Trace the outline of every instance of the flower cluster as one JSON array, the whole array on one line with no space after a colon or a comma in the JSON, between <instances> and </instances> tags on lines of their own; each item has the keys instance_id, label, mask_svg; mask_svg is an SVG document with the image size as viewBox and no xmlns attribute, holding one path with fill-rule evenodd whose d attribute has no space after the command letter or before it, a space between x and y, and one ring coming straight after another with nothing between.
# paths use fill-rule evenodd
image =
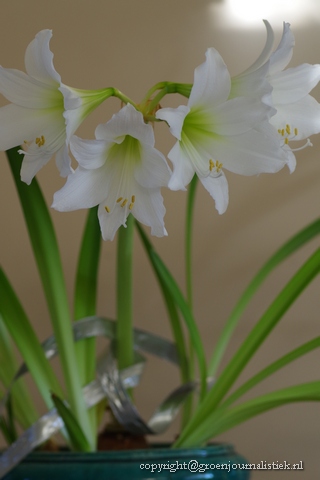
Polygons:
<instances>
[{"instance_id":1,"label":"flower cluster","mask_svg":"<svg viewBox=\"0 0 320 480\"><path fill-rule=\"evenodd\" d=\"M57 166L62 176L68 176L65 186L54 195L53 207L61 212L99 205L98 213L103 238L112 240L120 225L125 225L130 212L139 222L151 227L151 233L157 236L166 235L164 220L165 209L160 187L168 187L173 190L184 190L196 174L215 201L216 208L221 215L229 205L228 186L224 170L244 175L278 172L286 164L292 172L296 163L294 151L311 144L308 136L320 132L320 105L309 93L320 80L320 65L304 64L294 68L285 69L292 56L294 40L289 24L285 23L282 38L276 50L272 53L274 38L272 27L265 21L267 32L266 44L261 54L251 67L238 76L231 78L226 65L218 52L213 48L207 49L205 62L196 68L193 86L165 82L154 87L140 104L136 104L114 88L88 91L72 88L63 84L53 65L53 55L49 47L52 31L44 30L37 34L26 50L25 59L26 73L0 67L0 92L12 103L0 109L0 149L5 150L20 145L23 156L21 179L29 184L39 170L55 155ZM78 127L90 112L111 95L120 98L126 105L106 123L97 127L94 140L82 140L74 135ZM174 166L172 172L163 154L156 149L154 134L150 121L165 121L177 141L167 156ZM159 101L168 93L178 92L188 98L187 104L174 108L160 108ZM74 170L71 166L70 150L79 166ZM306 140L302 147L291 148L292 142Z\"/></svg>"}]
</instances>

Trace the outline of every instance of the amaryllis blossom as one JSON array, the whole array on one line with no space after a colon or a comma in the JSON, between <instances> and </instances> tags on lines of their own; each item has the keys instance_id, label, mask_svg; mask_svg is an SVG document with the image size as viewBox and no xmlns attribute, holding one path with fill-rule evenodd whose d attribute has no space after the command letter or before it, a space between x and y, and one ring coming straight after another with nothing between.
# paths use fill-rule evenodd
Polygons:
<instances>
[{"instance_id":1,"label":"amaryllis blossom","mask_svg":"<svg viewBox=\"0 0 320 480\"><path fill-rule=\"evenodd\" d=\"M206 51L206 61L195 70L194 83L187 106L181 106L176 109L170 108L163 108L156 113L157 118L164 120L169 124L171 132L178 140L168 155L174 166L174 171L168 186L173 190L184 189L196 173L204 186L214 199L219 213L223 213L228 205L228 185L224 173L224 169L243 175L255 175L264 172L275 173L285 165L286 157L279 145L274 129L268 124L268 118L274 111L258 99L252 98L237 98L229 99L231 84L230 76L226 66L218 52L213 47ZM259 132L255 129L259 125Z\"/></svg>"},{"instance_id":2,"label":"amaryllis blossom","mask_svg":"<svg viewBox=\"0 0 320 480\"><path fill-rule=\"evenodd\" d=\"M84 118L109 95L108 89L95 91L86 91L71 88L61 83L61 78L54 68L53 63L53 55L48 46L53 33L49 30L44 30L39 32L27 48L25 55L25 63L26 73L12 69L6 69L0 66L0 92L12 103L0 109L0 150L6 150L15 146L22 145L21 153L25 154L21 171L21 179L29 184L37 172L56 154L56 163L62 176L66 176L72 171L67 145L70 138Z\"/></svg>"},{"instance_id":3,"label":"amaryllis blossom","mask_svg":"<svg viewBox=\"0 0 320 480\"><path fill-rule=\"evenodd\" d=\"M66 211L84 208L89 208L99 204L98 214L103 238L111 241L120 225L125 225L127 217L130 213L140 222L151 227L151 233L159 237L167 235L163 220L165 212L160 187L167 186L171 173L164 156L154 148L155 141L152 126L144 123L143 116L132 105L128 104L112 117L110 121L97 127L95 132L96 140L83 140L73 135L71 142L71 151L80 165L68 178L64 187L54 195L53 208L62 211Z\"/></svg>"},{"instance_id":4,"label":"amaryllis blossom","mask_svg":"<svg viewBox=\"0 0 320 480\"><path fill-rule=\"evenodd\" d=\"M320 79L320 65L303 64L296 67L285 69L292 57L294 44L294 37L290 29L290 24L284 22L282 38L276 50L272 54L274 35L269 23L264 21L267 28L267 38L265 47L257 60L243 73L232 79L232 85L231 96L245 95L250 97L264 94L263 101L275 108L276 114L270 118L270 122L274 127L279 136L279 140L287 155L289 170L294 171L296 161L293 152L301 148L291 149L290 142L307 139L309 136L320 132L320 105L309 93L318 83ZM271 91L267 93L261 89L263 75L271 87ZM304 146L311 145L309 139Z\"/></svg>"}]
</instances>

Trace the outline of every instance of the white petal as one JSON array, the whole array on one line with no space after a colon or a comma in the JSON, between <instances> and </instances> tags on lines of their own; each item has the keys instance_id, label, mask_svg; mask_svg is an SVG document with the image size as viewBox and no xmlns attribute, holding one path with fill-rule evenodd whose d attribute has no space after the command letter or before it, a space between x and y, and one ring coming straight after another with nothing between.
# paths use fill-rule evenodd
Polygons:
<instances>
[{"instance_id":1,"label":"white petal","mask_svg":"<svg viewBox=\"0 0 320 480\"><path fill-rule=\"evenodd\" d=\"M0 66L0 92L11 102L17 105L24 107L36 109L39 108L48 108L63 105L63 99L62 95L59 91L57 86L48 86L30 77L23 72L12 69L5 69Z\"/></svg>"},{"instance_id":2,"label":"white petal","mask_svg":"<svg viewBox=\"0 0 320 480\"><path fill-rule=\"evenodd\" d=\"M279 45L275 51L271 56L269 62L270 62L269 71L269 75L271 76L283 70L288 64L292 58L293 50L295 43L294 37L290 29L290 23L284 23L283 28L283 34Z\"/></svg>"},{"instance_id":3,"label":"white petal","mask_svg":"<svg viewBox=\"0 0 320 480\"><path fill-rule=\"evenodd\" d=\"M137 182L142 186L146 188L154 188L162 186L167 186L171 175L171 172L167 163L164 156L158 151L152 147L145 145L141 145L141 162L135 168L134 175Z\"/></svg>"},{"instance_id":4,"label":"white petal","mask_svg":"<svg viewBox=\"0 0 320 480\"><path fill-rule=\"evenodd\" d=\"M287 150L286 145L283 146L285 147L283 147L287 155L287 165L289 169L290 173L292 173L295 171L296 165L296 158L294 154L289 148Z\"/></svg>"},{"instance_id":5,"label":"white petal","mask_svg":"<svg viewBox=\"0 0 320 480\"><path fill-rule=\"evenodd\" d=\"M168 187L172 190L185 190L186 185L188 185L193 177L195 172L195 168L192 161L189 157L183 150L178 141L169 152L168 157L172 162L174 166L173 173L169 182Z\"/></svg>"},{"instance_id":6,"label":"white petal","mask_svg":"<svg viewBox=\"0 0 320 480\"><path fill-rule=\"evenodd\" d=\"M167 235L167 232L164 226L164 221L163 219L166 211L163 202L163 198L160 192L160 189L142 189L138 192L134 206L133 211L132 211L136 219L145 225L151 227L151 234L155 236L160 237Z\"/></svg>"},{"instance_id":7,"label":"white petal","mask_svg":"<svg viewBox=\"0 0 320 480\"><path fill-rule=\"evenodd\" d=\"M231 90L229 98L242 97L253 97L261 99L263 97L271 94L272 88L267 78L268 69L269 67L267 62L265 65L263 65L258 69L251 72L242 74L232 78L231 83Z\"/></svg>"},{"instance_id":8,"label":"white petal","mask_svg":"<svg viewBox=\"0 0 320 480\"><path fill-rule=\"evenodd\" d=\"M194 82L188 103L188 106L201 106L205 107L209 106L213 106L223 102L228 98L230 92L231 84L230 76L227 68L220 54L213 48L209 48L206 53L206 61L201 65L195 69Z\"/></svg>"},{"instance_id":9,"label":"white petal","mask_svg":"<svg viewBox=\"0 0 320 480\"><path fill-rule=\"evenodd\" d=\"M117 141L117 137L121 137L118 143L122 143L123 136L129 135L148 145L154 146L155 141L152 126L144 122L142 113L137 111L131 104L128 104L112 117L110 121L105 124L102 124L97 127L95 133L97 139L102 140L108 140Z\"/></svg>"},{"instance_id":10,"label":"white petal","mask_svg":"<svg viewBox=\"0 0 320 480\"><path fill-rule=\"evenodd\" d=\"M98 214L99 220L102 236L104 240L113 240L118 228L122 225L126 226L126 219L128 215L125 209L120 209L116 210L116 209L109 213L106 212L104 202L98 207Z\"/></svg>"},{"instance_id":11,"label":"white petal","mask_svg":"<svg viewBox=\"0 0 320 480\"><path fill-rule=\"evenodd\" d=\"M223 172L218 176L214 176L200 177L201 182L206 189L210 194L215 201L215 206L219 214L223 214L226 210L228 205L229 200L228 187L228 183L226 178Z\"/></svg>"},{"instance_id":12,"label":"white petal","mask_svg":"<svg viewBox=\"0 0 320 480\"><path fill-rule=\"evenodd\" d=\"M286 164L287 160L285 154L280 145L278 136L270 125L265 125L264 132L253 130L240 135L227 137L221 137L212 146L211 157L222 163L224 169L227 169L235 173L243 175L256 175L262 173L274 173L280 170Z\"/></svg>"},{"instance_id":13,"label":"white petal","mask_svg":"<svg viewBox=\"0 0 320 480\"><path fill-rule=\"evenodd\" d=\"M49 44L52 34L52 30L43 30L38 33L33 41L28 45L25 55L25 65L28 75L49 85L55 86L61 82L61 78L54 68L53 63L53 53L50 51Z\"/></svg>"},{"instance_id":14,"label":"white petal","mask_svg":"<svg viewBox=\"0 0 320 480\"><path fill-rule=\"evenodd\" d=\"M263 65L267 62L270 56L274 42L274 33L272 28L270 24L267 20L263 20L264 23L267 31L267 36L266 43L260 55L254 63L247 69L240 75L242 75L251 73L257 70Z\"/></svg>"},{"instance_id":15,"label":"white petal","mask_svg":"<svg viewBox=\"0 0 320 480\"><path fill-rule=\"evenodd\" d=\"M33 110L24 108L11 104L0 108L0 150L6 150L16 146L22 145L25 140L34 140L36 137L41 135L43 131L43 125L47 123L48 119L48 114L47 110L37 109Z\"/></svg>"},{"instance_id":16,"label":"white petal","mask_svg":"<svg viewBox=\"0 0 320 480\"><path fill-rule=\"evenodd\" d=\"M306 96L318 83L320 79L320 65L314 65L304 64L297 67L288 69L273 76L270 81L273 88L272 97L274 104L284 104L294 102Z\"/></svg>"},{"instance_id":17,"label":"white petal","mask_svg":"<svg viewBox=\"0 0 320 480\"><path fill-rule=\"evenodd\" d=\"M90 208L102 202L106 196L106 189L107 181L105 172L103 169L87 170L78 167L73 174L68 176L66 184L57 192L54 195L52 207L59 211L70 211L85 208Z\"/></svg>"},{"instance_id":18,"label":"white petal","mask_svg":"<svg viewBox=\"0 0 320 480\"><path fill-rule=\"evenodd\" d=\"M258 123L267 118L270 108L259 100L258 101L254 98L247 98L244 97L240 98L234 98L216 107L214 117L214 125L212 125L212 133L219 135L235 135L243 133L252 129Z\"/></svg>"},{"instance_id":19,"label":"white petal","mask_svg":"<svg viewBox=\"0 0 320 480\"><path fill-rule=\"evenodd\" d=\"M21 180L29 185L34 177L42 167L48 163L52 156L52 153L44 152L41 156L37 155L25 155L22 164L20 174L21 176Z\"/></svg>"},{"instance_id":20,"label":"white petal","mask_svg":"<svg viewBox=\"0 0 320 480\"><path fill-rule=\"evenodd\" d=\"M70 146L72 153L78 162L83 168L91 170L92 169L96 169L104 165L106 161L107 155L107 147L108 143L103 140L84 140L74 135L71 139Z\"/></svg>"},{"instance_id":21,"label":"white petal","mask_svg":"<svg viewBox=\"0 0 320 480\"><path fill-rule=\"evenodd\" d=\"M73 168L71 166L71 159L69 155L68 148L67 144L65 144L56 152L56 156L55 159L57 167L62 177L66 177L70 174L74 172Z\"/></svg>"},{"instance_id":22,"label":"white petal","mask_svg":"<svg viewBox=\"0 0 320 480\"><path fill-rule=\"evenodd\" d=\"M320 105L312 96L308 95L298 101L287 105L276 105L277 110L277 114L270 119L270 123L277 129L285 129L287 124L291 126L292 131L296 128L298 129L296 136L292 133L292 137L288 139L301 140L307 138L312 135L320 132Z\"/></svg>"},{"instance_id":23,"label":"white petal","mask_svg":"<svg viewBox=\"0 0 320 480\"><path fill-rule=\"evenodd\" d=\"M166 121L170 127L170 131L173 136L179 140L181 140L181 132L185 118L190 111L189 107L182 105L177 108L165 108L161 109L156 112L156 118Z\"/></svg>"}]
</instances>

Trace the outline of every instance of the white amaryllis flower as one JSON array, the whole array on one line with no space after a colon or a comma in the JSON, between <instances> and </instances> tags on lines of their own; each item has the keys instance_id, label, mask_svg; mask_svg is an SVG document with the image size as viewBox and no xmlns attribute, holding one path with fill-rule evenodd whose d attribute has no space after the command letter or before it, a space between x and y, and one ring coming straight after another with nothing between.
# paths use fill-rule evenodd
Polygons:
<instances>
[{"instance_id":1,"label":"white amaryllis flower","mask_svg":"<svg viewBox=\"0 0 320 480\"><path fill-rule=\"evenodd\" d=\"M44 30L39 32L27 48L25 55L25 63L26 73L12 69L6 69L0 66L0 92L12 103L0 109L0 150L6 150L23 144L23 148L20 152L25 154L21 171L21 179L29 184L35 175L50 159L55 154L58 168L62 176L66 176L72 171L67 145L70 138L84 118L109 95L108 89L95 91L86 91L71 88L61 83L61 78L54 68L53 63L53 55L48 46L53 33L49 30Z\"/></svg>"},{"instance_id":2,"label":"white amaryllis flower","mask_svg":"<svg viewBox=\"0 0 320 480\"><path fill-rule=\"evenodd\" d=\"M320 105L309 93L318 83L320 79L320 65L303 64L297 67L285 69L292 57L295 40L288 23L284 23L282 38L276 50L272 53L274 37L273 30L268 22L264 20L267 30L267 37L266 44L260 56L246 71L232 79L231 97L236 96L249 96L264 95L263 101L275 108L276 114L270 118L270 122L276 130L279 136L279 140L287 155L289 171L295 170L296 161L293 152L301 148L290 149L289 142L302 140L320 132ZM273 90L266 92L261 88L263 75ZM308 140L304 147L312 144Z\"/></svg>"},{"instance_id":3,"label":"white amaryllis flower","mask_svg":"<svg viewBox=\"0 0 320 480\"><path fill-rule=\"evenodd\" d=\"M120 225L125 225L127 217L130 213L140 222L151 227L151 233L159 237L167 235L163 220L165 212L160 187L167 186L171 173L164 156L154 148L155 141L152 127L144 122L142 114L135 109L132 105L128 104L112 117L110 121L97 127L95 132L96 140L83 140L74 136L71 141L71 151L80 165L73 174L69 176L64 187L54 195L53 208L62 211L67 211L84 208L89 208L99 204L98 214L103 238L111 241Z\"/></svg>"},{"instance_id":4,"label":"white amaryllis flower","mask_svg":"<svg viewBox=\"0 0 320 480\"><path fill-rule=\"evenodd\" d=\"M227 169L235 173L246 175L253 175L265 172L278 172L285 164L285 156L278 144L277 137L273 129L267 122L272 109L259 100L252 98L236 98L228 100L230 94L231 82L228 70L220 55L213 47L206 51L206 61L195 70L194 83L187 106L181 106L176 109L164 108L156 113L157 118L164 120L169 124L171 132L178 140L168 155L174 166L174 171L168 186L173 190L184 189L196 173L203 184L215 201L218 212L222 213L226 210L228 203L228 186L223 169ZM259 124L259 131L253 130Z\"/></svg>"}]
</instances>

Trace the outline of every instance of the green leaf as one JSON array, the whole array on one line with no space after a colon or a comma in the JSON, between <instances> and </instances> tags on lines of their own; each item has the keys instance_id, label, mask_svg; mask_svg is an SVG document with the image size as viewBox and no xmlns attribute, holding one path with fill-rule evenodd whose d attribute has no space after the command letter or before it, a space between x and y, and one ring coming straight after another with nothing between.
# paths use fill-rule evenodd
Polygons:
<instances>
[{"instance_id":1,"label":"green leaf","mask_svg":"<svg viewBox=\"0 0 320 480\"><path fill-rule=\"evenodd\" d=\"M34 379L43 398L48 408L52 408L52 403L49 390L62 394L61 388L48 360L46 358L42 348L27 316L7 278L2 268L0 268L0 313L4 321L6 326L19 350L31 374Z\"/></svg>"},{"instance_id":2,"label":"green leaf","mask_svg":"<svg viewBox=\"0 0 320 480\"><path fill-rule=\"evenodd\" d=\"M94 436L91 431L89 419L81 389L80 377L77 363L69 308L66 288L58 245L51 218L40 188L35 178L30 185L27 185L20 180L20 172L22 157L18 152L19 148L13 148L6 152L19 196L25 219L33 251L37 264L49 310L56 340L58 347L69 400L74 412L91 442L93 449L95 442Z\"/></svg>"},{"instance_id":3,"label":"green leaf","mask_svg":"<svg viewBox=\"0 0 320 480\"><path fill-rule=\"evenodd\" d=\"M147 238L139 225L137 225L141 237L149 257L150 261L166 289L171 295L174 302L181 312L184 319L198 359L201 385L200 390L200 398L203 399L206 393L206 363L204 350L199 331L192 313L179 287L171 274L152 246L150 241L145 239Z\"/></svg>"},{"instance_id":4,"label":"green leaf","mask_svg":"<svg viewBox=\"0 0 320 480\"><path fill-rule=\"evenodd\" d=\"M52 399L57 410L63 421L70 438L73 448L78 451L90 451L90 445L84 433L72 412L65 402L60 399L56 394L52 394Z\"/></svg>"},{"instance_id":5,"label":"green leaf","mask_svg":"<svg viewBox=\"0 0 320 480\"><path fill-rule=\"evenodd\" d=\"M179 361L181 377L182 382L185 383L191 380L184 337L178 312L174 299L159 273L152 260L151 252L153 251L153 246L139 223L136 221L136 226L143 244L147 253L160 287L166 306L175 342L179 358Z\"/></svg>"},{"instance_id":6,"label":"green leaf","mask_svg":"<svg viewBox=\"0 0 320 480\"><path fill-rule=\"evenodd\" d=\"M14 421L14 417L13 410L11 394L10 396L9 394L6 404L7 419L3 414L0 418L0 428L8 444L11 444L15 442L18 437Z\"/></svg>"},{"instance_id":7,"label":"green leaf","mask_svg":"<svg viewBox=\"0 0 320 480\"><path fill-rule=\"evenodd\" d=\"M223 402L223 406L229 405L233 403L242 396L255 386L266 378L287 365L304 355L305 355L315 349L320 347L320 337L316 337L316 338L302 345L283 356L263 369L242 385Z\"/></svg>"},{"instance_id":8,"label":"green leaf","mask_svg":"<svg viewBox=\"0 0 320 480\"><path fill-rule=\"evenodd\" d=\"M287 284L254 327L224 370L195 413L192 419L180 436L180 442L184 442L201 423L206 421L211 412L215 410L225 395L231 387L255 352L280 320L291 305L298 296L311 281L320 272L320 249L318 249L305 263Z\"/></svg>"},{"instance_id":9,"label":"green leaf","mask_svg":"<svg viewBox=\"0 0 320 480\"><path fill-rule=\"evenodd\" d=\"M11 395L15 413L18 421L23 428L26 429L30 426L37 420L39 416L25 384L25 383L21 377L14 385L11 390ZM18 365L8 331L0 313L0 379L5 388L9 388L10 384L18 369Z\"/></svg>"},{"instance_id":10,"label":"green leaf","mask_svg":"<svg viewBox=\"0 0 320 480\"><path fill-rule=\"evenodd\" d=\"M269 259L250 283L240 298L229 317L225 325L216 345L211 359L209 363L208 372L209 376L215 376L222 357L225 351L231 336L238 323L241 316L249 302L260 286L271 272L283 261L306 243L311 240L320 233L320 219L319 219L309 225L294 236L287 242Z\"/></svg>"},{"instance_id":11,"label":"green leaf","mask_svg":"<svg viewBox=\"0 0 320 480\"><path fill-rule=\"evenodd\" d=\"M175 445L176 446L187 448L195 445L199 445L218 435L255 416L270 410L290 403L312 401L320 401L320 382L316 381L285 388L248 401L229 409L222 406L207 416L206 420L194 428L190 435L182 441L178 440Z\"/></svg>"}]
</instances>

